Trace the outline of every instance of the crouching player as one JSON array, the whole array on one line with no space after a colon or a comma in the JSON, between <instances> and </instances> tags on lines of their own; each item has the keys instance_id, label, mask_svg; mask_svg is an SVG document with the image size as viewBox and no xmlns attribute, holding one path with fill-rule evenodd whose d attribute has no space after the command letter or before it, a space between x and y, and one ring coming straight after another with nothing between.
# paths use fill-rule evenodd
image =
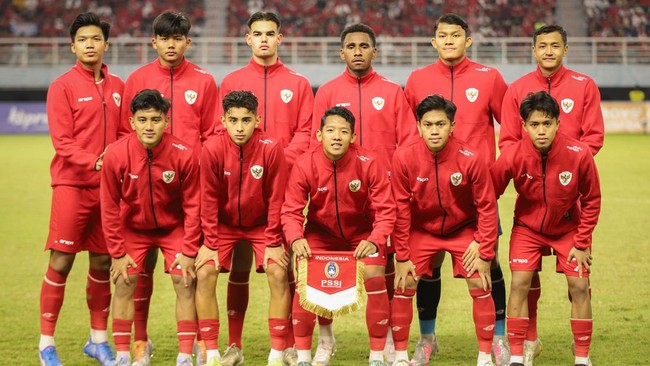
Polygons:
<instances>
[{"instance_id":1,"label":"crouching player","mask_svg":"<svg viewBox=\"0 0 650 366\"><path fill-rule=\"evenodd\" d=\"M313 250L344 251L354 251L354 257L365 263L364 283L368 298L366 321L370 338L370 365L383 366L383 353L388 325L389 305L384 277L386 261L386 241L393 228L395 217L395 209L386 168L365 149L352 144L356 140L354 115L344 107L332 107L325 112L321 119L320 131L316 131L319 144L297 159L288 182L282 212L282 224L285 236L297 256L310 257ZM293 327L299 366L311 365L311 352L312 336L316 315L300 307L299 293L295 293L293 305ZM304 209L309 201L306 227Z\"/></svg>"},{"instance_id":2,"label":"crouching player","mask_svg":"<svg viewBox=\"0 0 650 366\"><path fill-rule=\"evenodd\" d=\"M497 216L496 201L488 169L484 161L475 151L451 136L454 128L455 105L439 95L431 95L422 100L416 108L418 130L422 138L397 150L393 158L392 185L398 214L392 237L396 247L397 270L395 282L396 291L393 302L392 323L396 354L395 366L408 366L407 349L410 325L413 313L412 299L417 287L417 282L422 275L430 275L435 255L443 251L449 252L453 259L454 276L466 279L473 302L473 315L479 346L477 366L493 365L491 358L491 348L494 331L495 317L494 303L491 294L490 262L495 256L494 248L497 236Z\"/></svg>"},{"instance_id":3,"label":"crouching player","mask_svg":"<svg viewBox=\"0 0 650 366\"><path fill-rule=\"evenodd\" d=\"M100 199L104 233L112 261L111 276L116 288L112 305L113 321L112 330L117 351L116 366L131 365L129 351L134 313L134 291L139 272L144 271L144 262L148 249L159 246L164 255L166 272L170 273L176 294L176 312L179 347L177 365L187 366L192 365L192 349L197 330L196 312L194 301L194 259L197 253L200 234L200 200L198 163L191 149L183 142L171 135L163 133L168 123L167 113L171 105L157 90L147 89L137 94L129 106L133 115L129 120L134 132L110 146L105 155L102 172Z\"/></svg>"},{"instance_id":4,"label":"crouching player","mask_svg":"<svg viewBox=\"0 0 650 366\"><path fill-rule=\"evenodd\" d=\"M518 194L515 206L513 227L510 242L510 264L512 279L507 315L508 336L511 347L511 366L524 366L524 340L528 326L528 294L534 272L541 269L541 258L545 249L552 248L557 257L556 271L565 274L571 299L571 324L575 345L575 365L591 365L589 358L593 322L588 280L591 263L590 251L593 231L599 217L601 197L598 174L589 146L558 132L559 105L547 92L541 91L527 96L520 105L520 114L527 137L504 149L491 171L496 196L502 195L511 178Z\"/></svg>"},{"instance_id":5,"label":"crouching player","mask_svg":"<svg viewBox=\"0 0 650 366\"><path fill-rule=\"evenodd\" d=\"M205 143L201 155L201 220L205 239L196 259L196 266L198 275L196 301L201 336L205 340L207 351L207 366L243 364L243 354L239 351L235 359L219 362L218 341L219 318L215 290L219 270L226 272L231 269L233 252L237 245L252 245L255 255L258 272L266 271L270 290L270 298L268 326L271 338L271 351L268 357L268 365L281 366L282 353L286 346L286 338L289 327L290 295L287 274L289 257L283 245L280 215L287 175L286 164L282 146L258 129L261 119L257 112L258 106L257 98L249 91L233 91L226 95L222 102L224 114L221 121L226 128Z\"/></svg>"}]
</instances>

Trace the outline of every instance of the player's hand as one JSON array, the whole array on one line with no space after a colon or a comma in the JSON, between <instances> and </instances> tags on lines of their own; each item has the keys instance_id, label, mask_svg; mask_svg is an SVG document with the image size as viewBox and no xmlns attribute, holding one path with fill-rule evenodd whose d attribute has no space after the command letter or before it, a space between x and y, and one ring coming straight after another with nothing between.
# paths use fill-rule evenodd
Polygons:
<instances>
[{"instance_id":1,"label":"player's hand","mask_svg":"<svg viewBox=\"0 0 650 366\"><path fill-rule=\"evenodd\" d=\"M103 158L105 154L106 150L104 150L100 155L98 159L96 160L95 165L94 167L95 171L101 171L103 164Z\"/></svg>"},{"instance_id":2,"label":"player's hand","mask_svg":"<svg viewBox=\"0 0 650 366\"><path fill-rule=\"evenodd\" d=\"M492 288L491 275L490 269L491 265L491 261L486 261L480 258L476 259L467 275L468 279L474 272L478 272L479 276L481 280L483 290L487 291L487 290Z\"/></svg>"},{"instance_id":3,"label":"player's hand","mask_svg":"<svg viewBox=\"0 0 650 366\"><path fill-rule=\"evenodd\" d=\"M294 241L291 245L292 249L298 258L299 257L310 258L311 256L311 250L306 239L302 238Z\"/></svg>"},{"instance_id":4,"label":"player's hand","mask_svg":"<svg viewBox=\"0 0 650 366\"><path fill-rule=\"evenodd\" d=\"M404 292L406 285L407 278L409 274L415 279L417 278L415 270L415 266L413 264L411 260L404 262L396 262L396 272L394 282L394 289L397 290L401 289L402 292Z\"/></svg>"},{"instance_id":5,"label":"player's hand","mask_svg":"<svg viewBox=\"0 0 650 366\"><path fill-rule=\"evenodd\" d=\"M590 271L590 267L592 263L592 257L589 248L583 250L573 247L569 253L567 259L567 264L572 263L570 262L575 261L577 266L580 278L582 278L585 270L588 274Z\"/></svg>"},{"instance_id":6,"label":"player's hand","mask_svg":"<svg viewBox=\"0 0 650 366\"><path fill-rule=\"evenodd\" d=\"M361 240L356 249L355 250L354 254L353 254L356 259L362 259L367 257L370 255L377 253L378 249L377 248L374 244L367 240Z\"/></svg>"},{"instance_id":7,"label":"player's hand","mask_svg":"<svg viewBox=\"0 0 650 366\"><path fill-rule=\"evenodd\" d=\"M196 273L194 265L196 259L188 257L181 253L176 258L169 268L169 271L173 270L173 268L179 266L181 271L183 283L185 287L189 287L190 283L188 281L188 273L194 280L196 277Z\"/></svg>"},{"instance_id":8,"label":"player's hand","mask_svg":"<svg viewBox=\"0 0 650 366\"><path fill-rule=\"evenodd\" d=\"M220 270L220 266L218 254L218 251L211 249L205 245L202 245L199 249L197 256L194 263L195 269L198 271L200 268L211 260L213 260L215 264L215 268L217 272Z\"/></svg>"},{"instance_id":9,"label":"player's hand","mask_svg":"<svg viewBox=\"0 0 650 366\"><path fill-rule=\"evenodd\" d=\"M113 283L115 284L121 275L123 277L125 284L130 285L131 283L129 279L128 271L128 267L137 268L137 265L129 254L127 254L120 258L112 258L112 261L110 269L111 278Z\"/></svg>"},{"instance_id":10,"label":"player's hand","mask_svg":"<svg viewBox=\"0 0 650 366\"><path fill-rule=\"evenodd\" d=\"M284 270L287 270L290 261L289 254L283 249L285 248L281 245L276 247L266 247L264 255L263 267L266 271L268 264L269 259L271 259L277 264Z\"/></svg>"},{"instance_id":11,"label":"player's hand","mask_svg":"<svg viewBox=\"0 0 650 366\"><path fill-rule=\"evenodd\" d=\"M463 264L463 268L468 272L474 263L474 261L480 258L479 248L480 244L473 240L469 245L462 257Z\"/></svg>"}]
</instances>

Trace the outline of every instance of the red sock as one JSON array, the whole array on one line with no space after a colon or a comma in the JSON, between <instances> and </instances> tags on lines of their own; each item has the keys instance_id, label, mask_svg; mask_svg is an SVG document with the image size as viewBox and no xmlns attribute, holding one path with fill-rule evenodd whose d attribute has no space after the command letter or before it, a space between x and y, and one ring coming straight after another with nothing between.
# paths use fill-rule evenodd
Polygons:
<instances>
[{"instance_id":1,"label":"red sock","mask_svg":"<svg viewBox=\"0 0 650 366\"><path fill-rule=\"evenodd\" d=\"M507 328L508 340L510 344L510 350L512 356L523 356L524 348L524 340L527 327L528 329L529 318L507 317L506 321L507 323Z\"/></svg>"},{"instance_id":2,"label":"red sock","mask_svg":"<svg viewBox=\"0 0 650 366\"><path fill-rule=\"evenodd\" d=\"M111 301L110 271L102 271L91 269L89 269L87 280L86 294L87 296L87 303L90 313L91 329L98 330L106 330Z\"/></svg>"},{"instance_id":3,"label":"red sock","mask_svg":"<svg viewBox=\"0 0 650 366\"><path fill-rule=\"evenodd\" d=\"M385 277L387 293L389 301L389 302L393 300L395 289L394 291L395 269L395 265L393 260L388 260L387 265L385 269Z\"/></svg>"},{"instance_id":4,"label":"red sock","mask_svg":"<svg viewBox=\"0 0 650 366\"><path fill-rule=\"evenodd\" d=\"M415 289L407 289L402 293L400 289L396 292L392 301L391 326L394 344L397 351L406 351L408 346L410 326L413 316L413 297L416 291Z\"/></svg>"},{"instance_id":5,"label":"red sock","mask_svg":"<svg viewBox=\"0 0 650 366\"><path fill-rule=\"evenodd\" d=\"M220 325L220 321L217 319L201 319L198 321L199 333L201 336L202 340L204 340L207 350L218 350L218 338Z\"/></svg>"},{"instance_id":6,"label":"red sock","mask_svg":"<svg viewBox=\"0 0 650 366\"><path fill-rule=\"evenodd\" d=\"M289 317L289 326L287 330L286 338L285 343L287 348L292 347L295 343L293 328L291 324L292 317L290 312ZM293 270L290 270L288 273L289 290L291 297L291 302L292 304L295 294L295 290L296 286L295 281L295 276Z\"/></svg>"},{"instance_id":7,"label":"red sock","mask_svg":"<svg viewBox=\"0 0 650 366\"><path fill-rule=\"evenodd\" d=\"M269 332L271 340L271 349L279 351L283 351L286 347L287 332L290 327L290 323L289 319L273 318L269 318L268 321Z\"/></svg>"},{"instance_id":8,"label":"red sock","mask_svg":"<svg viewBox=\"0 0 650 366\"><path fill-rule=\"evenodd\" d=\"M249 300L249 282L250 272L230 272L229 280L227 290L227 307L229 340L228 344L236 344L241 350L242 346L242 336L245 316Z\"/></svg>"},{"instance_id":9,"label":"red sock","mask_svg":"<svg viewBox=\"0 0 650 366\"><path fill-rule=\"evenodd\" d=\"M486 291L482 289L470 290L470 294L473 300L473 316L477 338L478 340L479 352L491 354L493 335L494 337L495 317L495 308L493 299L490 290Z\"/></svg>"},{"instance_id":10,"label":"red sock","mask_svg":"<svg viewBox=\"0 0 650 366\"><path fill-rule=\"evenodd\" d=\"M313 332L315 325L315 321L316 315L305 310L300 304L299 295L296 293L294 297L292 308L292 323L296 348L298 350L310 350L312 341Z\"/></svg>"},{"instance_id":11,"label":"red sock","mask_svg":"<svg viewBox=\"0 0 650 366\"><path fill-rule=\"evenodd\" d=\"M389 303L386 288L386 282L384 277L373 277L364 282L365 287L368 297L367 302L370 306L366 306L366 322L370 339L370 347L372 351L383 351L385 345L388 328L389 318Z\"/></svg>"},{"instance_id":12,"label":"red sock","mask_svg":"<svg viewBox=\"0 0 650 366\"><path fill-rule=\"evenodd\" d=\"M131 333L131 329L133 321L125 319L117 319L113 318L112 325L112 332L115 345L117 351L124 351L128 352L130 349Z\"/></svg>"},{"instance_id":13,"label":"red sock","mask_svg":"<svg viewBox=\"0 0 650 366\"><path fill-rule=\"evenodd\" d=\"M525 340L534 341L538 338L537 325L537 318L538 302L541 296L541 285L539 275L535 274L533 277L528 295L528 303L529 319L528 328L525 336Z\"/></svg>"},{"instance_id":14,"label":"red sock","mask_svg":"<svg viewBox=\"0 0 650 366\"><path fill-rule=\"evenodd\" d=\"M135 341L148 341L147 326L150 303L154 285L153 280L153 273L140 273L138 277L134 293L134 337Z\"/></svg>"},{"instance_id":15,"label":"red sock","mask_svg":"<svg viewBox=\"0 0 650 366\"><path fill-rule=\"evenodd\" d=\"M177 334L179 345L179 353L192 354L194 342L197 333L198 323L196 320L178 320L177 323Z\"/></svg>"},{"instance_id":16,"label":"red sock","mask_svg":"<svg viewBox=\"0 0 650 366\"><path fill-rule=\"evenodd\" d=\"M575 356L580 357L588 357L589 353L592 336L593 328L593 319L571 319L571 327L574 339L575 345Z\"/></svg>"},{"instance_id":17,"label":"red sock","mask_svg":"<svg viewBox=\"0 0 650 366\"><path fill-rule=\"evenodd\" d=\"M65 286L68 274L60 273L55 270L49 266L43 280L40 297L40 313L41 311L40 324L41 334L50 336L54 335L57 320L64 300Z\"/></svg>"}]
</instances>

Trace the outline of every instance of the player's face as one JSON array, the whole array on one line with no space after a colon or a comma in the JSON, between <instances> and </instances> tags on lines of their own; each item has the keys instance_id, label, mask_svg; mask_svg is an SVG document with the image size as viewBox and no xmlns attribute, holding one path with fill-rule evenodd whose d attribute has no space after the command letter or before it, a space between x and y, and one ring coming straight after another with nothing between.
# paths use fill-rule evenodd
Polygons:
<instances>
[{"instance_id":1,"label":"player's face","mask_svg":"<svg viewBox=\"0 0 650 366\"><path fill-rule=\"evenodd\" d=\"M129 119L132 127L136 133L139 140L146 148L152 148L158 145L162 139L163 133L168 124L167 116L160 111L159 110L150 108L145 110L139 110Z\"/></svg>"},{"instance_id":2,"label":"player's face","mask_svg":"<svg viewBox=\"0 0 650 366\"><path fill-rule=\"evenodd\" d=\"M552 118L541 111L533 111L523 125L524 129L525 129L534 145L539 151L544 153L549 151L550 148L559 127L559 120Z\"/></svg>"},{"instance_id":3,"label":"player's face","mask_svg":"<svg viewBox=\"0 0 650 366\"><path fill-rule=\"evenodd\" d=\"M437 51L441 60L448 65L455 65L461 62L466 56L466 50L472 45L472 38L467 36L465 31L461 26L453 24L440 23L432 40L432 45Z\"/></svg>"},{"instance_id":4,"label":"player's face","mask_svg":"<svg viewBox=\"0 0 650 366\"><path fill-rule=\"evenodd\" d=\"M332 115L327 117L323 126L317 133L317 137L318 141L322 142L324 152L328 159L334 161L338 160L345 155L349 148L349 145L356 140L356 135L351 128L350 123L340 116L336 115Z\"/></svg>"},{"instance_id":5,"label":"player's face","mask_svg":"<svg viewBox=\"0 0 650 366\"><path fill-rule=\"evenodd\" d=\"M101 28L97 26L92 25L79 28L75 34L74 41L71 45L71 50L76 56L80 63L86 67L90 68L95 65L102 63L103 53L108 50L109 46L108 42L105 41Z\"/></svg>"},{"instance_id":6,"label":"player's face","mask_svg":"<svg viewBox=\"0 0 650 366\"><path fill-rule=\"evenodd\" d=\"M424 140L429 150L435 153L440 152L446 145L452 132L453 132L454 124L448 117L444 111L438 110L432 110L425 113L417 124L419 133Z\"/></svg>"},{"instance_id":7,"label":"player's face","mask_svg":"<svg viewBox=\"0 0 650 366\"><path fill-rule=\"evenodd\" d=\"M191 43L191 39L181 34L177 34L175 35L171 35L165 36L157 35L152 40L153 47L157 52L159 57L160 63L164 66L172 68L178 66L182 61L185 53Z\"/></svg>"},{"instance_id":8,"label":"player's face","mask_svg":"<svg viewBox=\"0 0 650 366\"><path fill-rule=\"evenodd\" d=\"M537 36L533 50L533 54L539 66L546 75L551 75L561 67L563 62L563 59L566 55L568 51L568 46L564 44L561 34L558 31L546 34L541 34Z\"/></svg>"},{"instance_id":9,"label":"player's face","mask_svg":"<svg viewBox=\"0 0 650 366\"><path fill-rule=\"evenodd\" d=\"M345 37L340 54L341 59L345 61L351 73L357 76L365 76L370 69L372 61L376 58L376 49L372 43L370 36L366 33L360 32L356 32L352 33L348 33Z\"/></svg>"},{"instance_id":10,"label":"player's face","mask_svg":"<svg viewBox=\"0 0 650 366\"><path fill-rule=\"evenodd\" d=\"M257 21L251 24L251 28L246 35L246 42L251 47L254 59L261 64L272 64L276 62L277 58L278 47L281 43L282 39L282 35L279 30L275 22L271 21Z\"/></svg>"},{"instance_id":11,"label":"player's face","mask_svg":"<svg viewBox=\"0 0 650 366\"><path fill-rule=\"evenodd\" d=\"M236 145L241 146L245 145L250 139L253 134L255 128L259 126L260 122L260 116L257 116L251 111L246 108L240 107L233 107L228 110L222 118L222 122L226 129L231 139Z\"/></svg>"}]
</instances>

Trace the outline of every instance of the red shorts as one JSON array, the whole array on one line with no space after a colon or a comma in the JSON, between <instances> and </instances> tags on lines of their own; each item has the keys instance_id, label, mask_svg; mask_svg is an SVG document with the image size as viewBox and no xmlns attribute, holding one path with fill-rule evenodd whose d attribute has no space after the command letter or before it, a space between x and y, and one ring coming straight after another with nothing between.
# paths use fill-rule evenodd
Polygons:
<instances>
[{"instance_id":1,"label":"red shorts","mask_svg":"<svg viewBox=\"0 0 650 366\"><path fill-rule=\"evenodd\" d=\"M411 230L409 240L410 253L410 258L415 267L416 275L421 276L426 275L432 277L432 267L436 254L444 251L449 252L452 258L454 277L461 278L467 278L467 272L463 266L462 258L470 243L474 240L473 236L476 230L475 225L469 225L451 235L442 237L434 235L427 231L416 229ZM479 278L478 272L476 272L469 278Z\"/></svg>"},{"instance_id":2,"label":"red shorts","mask_svg":"<svg viewBox=\"0 0 650 366\"><path fill-rule=\"evenodd\" d=\"M45 250L55 250L67 253L77 253L81 251L87 251L95 253L107 254L108 252L102 230L99 196L99 187L85 188L61 185L53 187L49 232Z\"/></svg>"},{"instance_id":3,"label":"red shorts","mask_svg":"<svg viewBox=\"0 0 650 366\"><path fill-rule=\"evenodd\" d=\"M123 233L126 247L126 251L137 264L137 268L129 268L129 274L143 273L145 269L145 260L147 253L151 248L156 247L160 248L164 257L164 269L166 273L182 275L179 265L170 271L171 265L174 261L182 252L182 247L184 239L184 227L181 225L172 230L148 230L138 231L124 228Z\"/></svg>"},{"instance_id":4,"label":"red shorts","mask_svg":"<svg viewBox=\"0 0 650 366\"><path fill-rule=\"evenodd\" d=\"M579 276L578 267L571 263L567 265L566 261L569 253L574 247L575 242L574 237L577 231L572 231L566 234L554 237L540 234L526 227L518 225L513 225L510 243L510 269L513 271L539 271L541 268L542 257L551 248L556 256L556 272L563 273L568 276ZM583 271L583 277L589 277L588 271Z\"/></svg>"},{"instance_id":5,"label":"red shorts","mask_svg":"<svg viewBox=\"0 0 650 366\"><path fill-rule=\"evenodd\" d=\"M236 245L246 245L250 244L255 254L255 258L256 272L261 273L265 272L263 264L267 241L265 234L266 225L250 228L234 227L223 224L219 224L218 229L218 240L217 244L218 248L219 261L221 266L221 272L229 272L231 268L233 251ZM209 262L214 265L214 260ZM274 263L270 259L268 263Z\"/></svg>"},{"instance_id":6,"label":"red shorts","mask_svg":"<svg viewBox=\"0 0 650 366\"><path fill-rule=\"evenodd\" d=\"M312 232L310 233L306 232L305 237L311 250L336 251L354 251L361 240L367 240L367 236L352 239L348 241L330 237L326 234ZM383 246L378 246L380 251L361 260L366 265L375 265L386 266L387 262L386 255L386 248Z\"/></svg>"}]
</instances>

